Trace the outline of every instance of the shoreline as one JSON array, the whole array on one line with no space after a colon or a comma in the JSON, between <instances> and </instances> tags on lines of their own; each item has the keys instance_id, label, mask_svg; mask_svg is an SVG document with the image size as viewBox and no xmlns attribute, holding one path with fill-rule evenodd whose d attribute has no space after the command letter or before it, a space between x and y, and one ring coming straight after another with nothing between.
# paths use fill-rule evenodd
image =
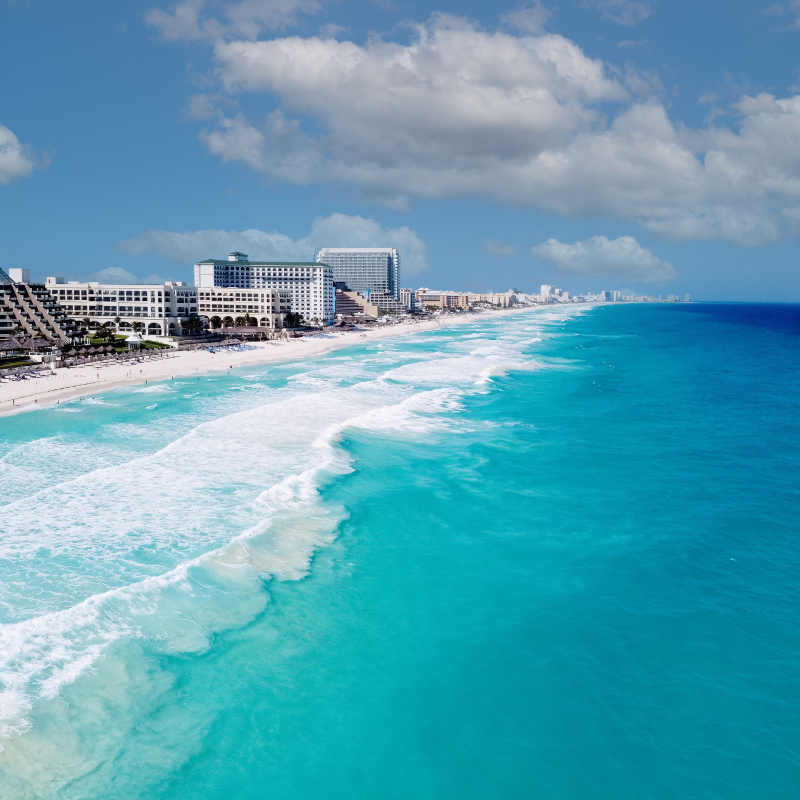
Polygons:
<instances>
[{"instance_id":1,"label":"shoreline","mask_svg":"<svg viewBox=\"0 0 800 800\"><path fill-rule=\"evenodd\" d=\"M331 339L313 337L251 343L255 350L211 353L203 350L177 352L174 356L136 364L84 365L78 367L54 369L51 377L34 378L22 381L0 381L0 417L40 408L125 387L191 376L196 377L237 368L297 360L318 356L336 350L380 339L413 334L476 321L552 308L552 306L541 305L451 316L418 322L407 322L361 331L326 333ZM139 374L129 374L136 369Z\"/></svg>"}]
</instances>

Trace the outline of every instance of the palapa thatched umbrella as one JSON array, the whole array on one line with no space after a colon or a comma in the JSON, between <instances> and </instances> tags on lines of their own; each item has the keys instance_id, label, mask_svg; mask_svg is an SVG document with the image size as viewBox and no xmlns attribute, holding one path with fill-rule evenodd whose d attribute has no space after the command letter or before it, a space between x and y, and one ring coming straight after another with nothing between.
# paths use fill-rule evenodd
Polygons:
<instances>
[{"instance_id":1,"label":"palapa thatched umbrella","mask_svg":"<svg viewBox=\"0 0 800 800\"><path fill-rule=\"evenodd\" d=\"M85 347L83 347L78 351L78 355L86 355L87 353L87 351Z\"/></svg>"}]
</instances>

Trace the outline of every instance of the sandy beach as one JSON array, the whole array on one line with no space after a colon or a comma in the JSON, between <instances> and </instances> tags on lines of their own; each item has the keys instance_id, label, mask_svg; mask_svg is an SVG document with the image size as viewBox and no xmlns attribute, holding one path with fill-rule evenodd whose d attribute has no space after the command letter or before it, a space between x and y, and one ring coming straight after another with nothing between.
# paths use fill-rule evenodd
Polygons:
<instances>
[{"instance_id":1,"label":"sandy beach","mask_svg":"<svg viewBox=\"0 0 800 800\"><path fill-rule=\"evenodd\" d=\"M504 315L531 312L548 306L535 306L459 315L452 314L428 320L394 324L363 330L344 332L327 329L323 337L305 337L296 339L249 343L254 349L241 352L172 351L165 357L151 360L143 359L141 363L88 364L77 367L55 369L41 377L17 381L0 380L0 416L16 413L81 397L90 396L120 387L160 381L282 361L300 360L367 341L412 334Z\"/></svg>"}]
</instances>

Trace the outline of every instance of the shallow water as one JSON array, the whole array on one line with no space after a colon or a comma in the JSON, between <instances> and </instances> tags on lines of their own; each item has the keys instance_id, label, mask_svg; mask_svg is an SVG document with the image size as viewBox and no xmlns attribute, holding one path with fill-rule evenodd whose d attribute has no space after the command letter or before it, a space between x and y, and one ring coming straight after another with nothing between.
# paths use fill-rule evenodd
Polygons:
<instances>
[{"instance_id":1,"label":"shallow water","mask_svg":"<svg viewBox=\"0 0 800 800\"><path fill-rule=\"evenodd\" d=\"M547 309L354 348L314 360L107 393L102 404L80 401L0 420L0 453L5 489L0 500L0 778L3 798L376 798L790 798L800 783L798 572L800 311L797 307L690 305Z\"/></svg>"}]
</instances>

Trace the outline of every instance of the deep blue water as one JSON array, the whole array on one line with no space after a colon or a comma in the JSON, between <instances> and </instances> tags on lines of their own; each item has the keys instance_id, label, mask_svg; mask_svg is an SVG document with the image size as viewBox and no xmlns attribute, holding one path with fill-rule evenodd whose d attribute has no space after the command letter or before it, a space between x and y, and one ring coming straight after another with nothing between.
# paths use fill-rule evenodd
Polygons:
<instances>
[{"instance_id":1,"label":"deep blue water","mask_svg":"<svg viewBox=\"0 0 800 800\"><path fill-rule=\"evenodd\" d=\"M0 796L11 798L351 798L734 799L800 797L800 524L800 306L698 304L537 310L341 351L317 360L138 388L0 420L0 456L5 490L0 501Z\"/></svg>"}]
</instances>

